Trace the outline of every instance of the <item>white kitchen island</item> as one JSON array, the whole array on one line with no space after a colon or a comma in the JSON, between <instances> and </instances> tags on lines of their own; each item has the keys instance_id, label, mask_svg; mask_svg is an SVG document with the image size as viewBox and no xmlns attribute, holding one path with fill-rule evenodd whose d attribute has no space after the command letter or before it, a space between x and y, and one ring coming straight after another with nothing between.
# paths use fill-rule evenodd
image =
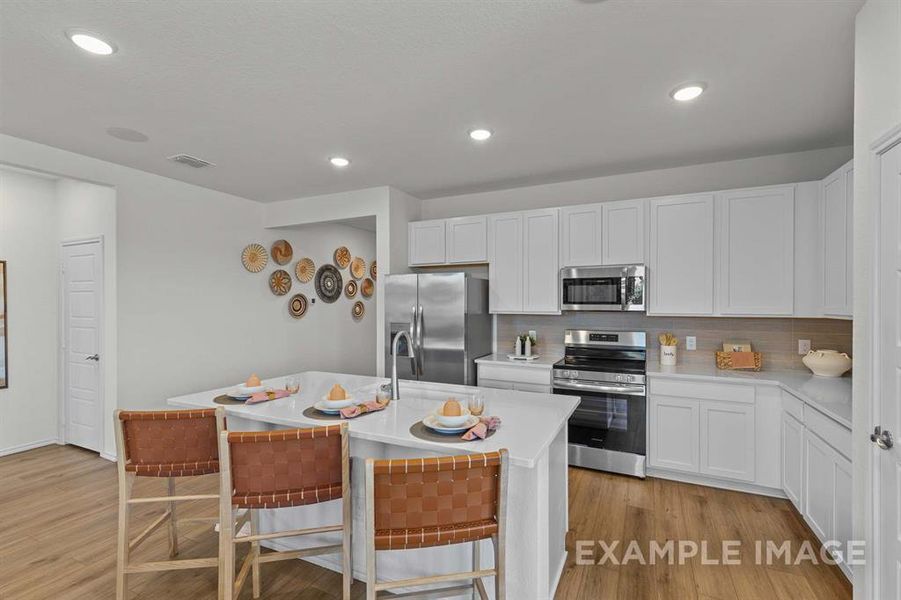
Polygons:
<instances>
[{"instance_id":1,"label":"white kitchen island","mask_svg":"<svg viewBox=\"0 0 901 600\"><path fill-rule=\"evenodd\" d=\"M510 462L507 519L507 598L518 599L552 599L566 559L565 538L568 527L567 420L578 404L576 397L405 381L400 384L401 400L393 401L385 410L348 421L351 440L353 517L353 564L355 578L365 580L364 521L364 459L426 457L508 449ZM302 411L321 399L336 382L352 393L357 389L370 393L387 379L322 372L308 372L295 375L301 386L300 394L258 405L225 405L228 428L233 431L257 431L282 428L322 426L337 422L307 418ZM450 397L462 398L476 392L484 396L488 413L502 418L502 425L492 437L482 441L448 444L422 440L409 434L410 427ZM471 564L470 544L432 548L379 552L379 580L394 580L468 570ZM340 501L315 505L260 512L262 531L295 529L340 522ZM216 407L213 399L231 389L223 388L168 399L168 404L176 408ZM271 546L282 550L338 542L335 534L280 540ZM340 572L338 555L307 559L327 568ZM489 540L483 540L482 558L485 568L494 563ZM264 385L283 389L285 377L265 380ZM493 585L487 586L493 596Z\"/></svg>"}]
</instances>

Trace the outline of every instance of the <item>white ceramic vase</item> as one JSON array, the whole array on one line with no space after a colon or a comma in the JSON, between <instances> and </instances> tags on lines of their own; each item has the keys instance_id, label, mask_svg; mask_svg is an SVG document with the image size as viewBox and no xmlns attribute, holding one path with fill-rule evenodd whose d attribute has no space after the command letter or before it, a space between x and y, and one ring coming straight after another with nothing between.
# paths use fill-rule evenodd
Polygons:
<instances>
[{"instance_id":1,"label":"white ceramic vase","mask_svg":"<svg viewBox=\"0 0 901 600\"><path fill-rule=\"evenodd\" d=\"M852 365L852 359L845 353L840 353L834 350L811 350L807 355L802 358L802 362L816 375L824 377L839 377L849 370Z\"/></svg>"},{"instance_id":2,"label":"white ceramic vase","mask_svg":"<svg viewBox=\"0 0 901 600\"><path fill-rule=\"evenodd\" d=\"M660 364L666 366L674 366L677 362L677 346L660 346Z\"/></svg>"}]
</instances>

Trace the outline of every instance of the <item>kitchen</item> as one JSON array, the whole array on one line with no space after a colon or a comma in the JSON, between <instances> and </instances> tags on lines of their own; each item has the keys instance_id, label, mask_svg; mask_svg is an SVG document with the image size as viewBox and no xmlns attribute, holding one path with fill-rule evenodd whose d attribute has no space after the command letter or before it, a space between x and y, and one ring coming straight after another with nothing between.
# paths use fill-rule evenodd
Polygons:
<instances>
[{"instance_id":1,"label":"kitchen","mask_svg":"<svg viewBox=\"0 0 901 600\"><path fill-rule=\"evenodd\" d=\"M15 598L366 597L419 593L496 598L881 598L897 585L893 562L901 552L876 529L895 527L897 463L894 361L895 160L901 13L891 0L676 3L572 2L458 3L256 4L121 7L84 1L55 7L12 0L1 19L0 230L1 288L0 501L16 518L0 548L0 596Z\"/></svg>"}]
</instances>

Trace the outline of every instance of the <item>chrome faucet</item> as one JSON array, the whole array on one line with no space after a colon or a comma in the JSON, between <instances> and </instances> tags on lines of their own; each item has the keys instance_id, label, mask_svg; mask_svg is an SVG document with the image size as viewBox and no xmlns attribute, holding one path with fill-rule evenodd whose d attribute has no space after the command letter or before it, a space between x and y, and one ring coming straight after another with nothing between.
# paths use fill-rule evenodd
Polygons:
<instances>
[{"instance_id":1,"label":"chrome faucet","mask_svg":"<svg viewBox=\"0 0 901 600\"><path fill-rule=\"evenodd\" d=\"M413 348L413 342L410 334L405 330L400 330L395 336L392 343L392 365L391 388L391 396L392 400L399 400L399 386L397 372L398 343L401 337L406 337L407 341L407 357L415 361L415 354Z\"/></svg>"}]
</instances>

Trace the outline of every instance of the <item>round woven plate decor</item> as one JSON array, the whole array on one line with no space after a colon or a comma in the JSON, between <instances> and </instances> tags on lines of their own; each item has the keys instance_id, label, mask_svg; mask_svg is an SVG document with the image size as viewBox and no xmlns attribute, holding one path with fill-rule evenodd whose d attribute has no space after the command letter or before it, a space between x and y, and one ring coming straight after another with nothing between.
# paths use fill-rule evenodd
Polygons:
<instances>
[{"instance_id":1,"label":"round woven plate decor","mask_svg":"<svg viewBox=\"0 0 901 600\"><path fill-rule=\"evenodd\" d=\"M313 260L307 257L305 257L298 261L295 267L295 274L298 280L303 283L307 283L312 280L315 274L315 264Z\"/></svg>"},{"instance_id":2,"label":"round woven plate decor","mask_svg":"<svg viewBox=\"0 0 901 600\"><path fill-rule=\"evenodd\" d=\"M334 303L340 296L343 286L342 277L339 271L332 265L327 264L321 266L317 271L315 279L315 286L317 294L325 303Z\"/></svg>"},{"instance_id":3,"label":"round woven plate decor","mask_svg":"<svg viewBox=\"0 0 901 600\"><path fill-rule=\"evenodd\" d=\"M370 268L370 275L373 280L377 280L377 263L374 259L371 263Z\"/></svg>"},{"instance_id":4,"label":"round woven plate decor","mask_svg":"<svg viewBox=\"0 0 901 600\"><path fill-rule=\"evenodd\" d=\"M308 307L308 300L304 294L296 294L291 297L289 304L289 313L295 318L299 318L303 317Z\"/></svg>"},{"instance_id":5,"label":"round woven plate decor","mask_svg":"<svg viewBox=\"0 0 901 600\"><path fill-rule=\"evenodd\" d=\"M368 298L372 296L374 291L374 283L371 279L367 278L368 279L363 280L361 287L361 292L364 297Z\"/></svg>"},{"instance_id":6,"label":"round woven plate decor","mask_svg":"<svg viewBox=\"0 0 901 600\"><path fill-rule=\"evenodd\" d=\"M356 281L350 279L344 288L345 296L348 298L353 298L356 296L358 289L358 285Z\"/></svg>"},{"instance_id":7,"label":"round woven plate decor","mask_svg":"<svg viewBox=\"0 0 901 600\"><path fill-rule=\"evenodd\" d=\"M365 262L362 258L358 257L354 257L352 261L350 267L351 274L354 279L360 279L366 274Z\"/></svg>"},{"instance_id":8,"label":"round woven plate decor","mask_svg":"<svg viewBox=\"0 0 901 600\"><path fill-rule=\"evenodd\" d=\"M268 263L268 254L265 248L259 244L256 243L246 246L242 252L242 264L247 271L255 273L262 271Z\"/></svg>"},{"instance_id":9,"label":"round woven plate decor","mask_svg":"<svg viewBox=\"0 0 901 600\"><path fill-rule=\"evenodd\" d=\"M281 269L274 271L270 277L269 282L270 288L273 294L281 296L286 294L290 291L292 284L290 275L284 270Z\"/></svg>"},{"instance_id":10,"label":"round woven plate decor","mask_svg":"<svg viewBox=\"0 0 901 600\"><path fill-rule=\"evenodd\" d=\"M352 313L353 317L357 320L361 319L364 315L365 311L365 307L361 301L356 301L352 308Z\"/></svg>"},{"instance_id":11,"label":"round woven plate decor","mask_svg":"<svg viewBox=\"0 0 901 600\"><path fill-rule=\"evenodd\" d=\"M280 265L285 265L291 262L293 255L293 249L290 243L286 240L282 239L274 242L271 248L270 253L275 262Z\"/></svg>"},{"instance_id":12,"label":"round woven plate decor","mask_svg":"<svg viewBox=\"0 0 901 600\"><path fill-rule=\"evenodd\" d=\"M341 246L335 250L334 255L335 264L342 269L346 268L349 264L351 260L351 256L350 252L347 247Z\"/></svg>"}]
</instances>

